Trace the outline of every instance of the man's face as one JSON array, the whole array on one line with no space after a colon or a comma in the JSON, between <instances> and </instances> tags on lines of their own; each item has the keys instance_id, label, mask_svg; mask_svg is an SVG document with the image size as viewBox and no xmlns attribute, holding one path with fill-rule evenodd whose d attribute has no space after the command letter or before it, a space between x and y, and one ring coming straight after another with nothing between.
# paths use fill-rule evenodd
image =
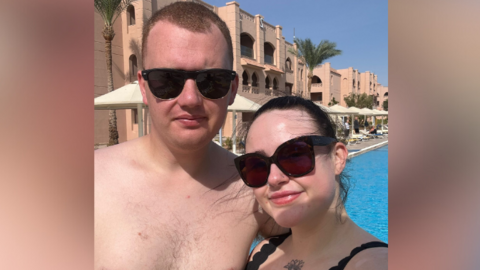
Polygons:
<instances>
[{"instance_id":1,"label":"man's face","mask_svg":"<svg viewBox=\"0 0 480 270\"><path fill-rule=\"evenodd\" d=\"M228 105L233 103L238 85L238 75L232 83L230 93L222 99L212 100L205 99L198 91L195 81L189 78L186 82L181 94L173 100L159 100L153 96L148 86L148 82L143 79L139 70L138 78L142 93L144 103L149 106L152 122L152 135L160 137L163 142L180 148L184 150L193 150L208 144L223 125L226 115ZM192 71L217 68L232 69L227 56L228 45L217 26L213 25L208 33L195 33L172 24L168 22L160 21L151 30L147 41L144 69L162 68L178 69L188 71Z\"/></svg>"}]
</instances>

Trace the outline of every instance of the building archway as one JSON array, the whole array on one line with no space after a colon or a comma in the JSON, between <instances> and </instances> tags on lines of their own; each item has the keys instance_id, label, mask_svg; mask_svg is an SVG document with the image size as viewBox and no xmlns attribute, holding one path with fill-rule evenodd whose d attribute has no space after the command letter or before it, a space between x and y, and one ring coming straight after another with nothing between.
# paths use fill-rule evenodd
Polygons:
<instances>
[{"instance_id":1,"label":"building archway","mask_svg":"<svg viewBox=\"0 0 480 270\"><path fill-rule=\"evenodd\" d=\"M252 76L252 86L254 87L258 87L258 78L256 74L256 72L254 72Z\"/></svg>"},{"instance_id":2,"label":"building archway","mask_svg":"<svg viewBox=\"0 0 480 270\"><path fill-rule=\"evenodd\" d=\"M248 85L248 81L249 77L247 72L244 70L242 74L242 85Z\"/></svg>"}]
</instances>

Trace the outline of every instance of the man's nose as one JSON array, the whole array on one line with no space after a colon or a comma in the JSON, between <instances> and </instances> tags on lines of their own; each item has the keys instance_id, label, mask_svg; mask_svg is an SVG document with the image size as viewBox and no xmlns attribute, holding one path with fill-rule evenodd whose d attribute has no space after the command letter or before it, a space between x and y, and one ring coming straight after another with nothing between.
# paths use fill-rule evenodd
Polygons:
<instances>
[{"instance_id":1,"label":"man's nose","mask_svg":"<svg viewBox=\"0 0 480 270\"><path fill-rule=\"evenodd\" d=\"M198 106L203 102L203 98L197 89L197 86L195 80L191 79L187 79L185 82L183 89L180 95L179 96L177 101L181 107L182 106L193 107Z\"/></svg>"},{"instance_id":2,"label":"man's nose","mask_svg":"<svg viewBox=\"0 0 480 270\"><path fill-rule=\"evenodd\" d=\"M268 179L268 185L272 187L279 187L283 185L288 183L290 181L289 177L282 172L278 167L276 164L271 164L270 173Z\"/></svg>"}]
</instances>

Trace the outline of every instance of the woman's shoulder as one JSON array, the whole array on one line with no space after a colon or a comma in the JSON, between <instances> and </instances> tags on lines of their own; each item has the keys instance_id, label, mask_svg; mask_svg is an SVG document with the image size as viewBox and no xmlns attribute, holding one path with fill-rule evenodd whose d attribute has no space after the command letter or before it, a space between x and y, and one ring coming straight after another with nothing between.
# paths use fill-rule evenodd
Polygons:
<instances>
[{"instance_id":1,"label":"woman's shoulder","mask_svg":"<svg viewBox=\"0 0 480 270\"><path fill-rule=\"evenodd\" d=\"M382 242L372 242L364 244L357 249L358 253L353 256L347 264L344 269L347 270L384 270L388 269L388 249L385 245L379 244Z\"/></svg>"}]
</instances>

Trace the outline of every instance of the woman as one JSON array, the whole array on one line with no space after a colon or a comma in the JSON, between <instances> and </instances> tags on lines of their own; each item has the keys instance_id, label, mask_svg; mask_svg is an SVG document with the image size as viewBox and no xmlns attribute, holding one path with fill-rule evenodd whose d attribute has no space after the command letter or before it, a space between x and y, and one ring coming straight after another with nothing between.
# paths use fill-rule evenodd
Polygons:
<instances>
[{"instance_id":1,"label":"woman","mask_svg":"<svg viewBox=\"0 0 480 270\"><path fill-rule=\"evenodd\" d=\"M355 224L347 215L344 206L347 195L347 187L341 175L346 163L348 153L345 144L336 141L335 129L329 117L313 102L298 97L289 96L272 99L256 112L246 137L246 154L235 159L235 164L245 184L252 188L262 211L266 211L279 225L291 229L290 233L265 240L258 244L252 252L246 269L287 269L291 270L326 269L367 269L371 270L387 269L387 245Z\"/></svg>"}]
</instances>

